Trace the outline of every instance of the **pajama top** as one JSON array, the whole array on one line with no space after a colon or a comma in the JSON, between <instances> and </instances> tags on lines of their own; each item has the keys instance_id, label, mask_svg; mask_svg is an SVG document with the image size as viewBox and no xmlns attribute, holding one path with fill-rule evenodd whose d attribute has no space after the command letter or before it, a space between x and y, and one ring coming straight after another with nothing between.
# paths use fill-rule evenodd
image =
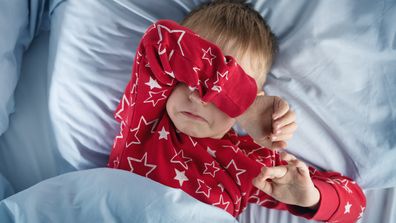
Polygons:
<instances>
[{"instance_id":1,"label":"pajama top","mask_svg":"<svg viewBox=\"0 0 396 223\"><path fill-rule=\"evenodd\" d=\"M256 82L238 65L233 57L224 55L216 45L200 37L192 31L170 20L160 20L147 29L138 47L133 66L132 76L115 113L116 120L120 122L120 133L115 137L112 151L108 163L109 167L127 170L174 188L179 188L198 200L221 208L237 217L246 207L248 203L254 203L265 207L286 210L296 215L315 220L337 222L353 222L361 216L365 207L365 197L359 186L353 181L335 172L322 172L310 167L310 174L314 184L321 194L318 211L308 211L308 209L282 203L254 187L251 180L258 175L262 166L269 167L288 164L280 159L280 155L276 152L258 145L248 136L238 136L232 129L221 139L191 137L177 130L171 121L166 111L167 98L178 83L184 83L192 90L197 90L204 101L212 103L229 116L235 117L243 113L253 102L257 93Z\"/></svg>"}]
</instances>

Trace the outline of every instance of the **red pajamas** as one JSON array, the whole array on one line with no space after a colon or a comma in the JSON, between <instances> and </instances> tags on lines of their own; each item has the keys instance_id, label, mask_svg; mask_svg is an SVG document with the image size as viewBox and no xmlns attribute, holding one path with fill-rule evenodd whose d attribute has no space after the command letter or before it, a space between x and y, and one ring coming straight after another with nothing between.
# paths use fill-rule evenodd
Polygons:
<instances>
[{"instance_id":1,"label":"red pajamas","mask_svg":"<svg viewBox=\"0 0 396 223\"><path fill-rule=\"evenodd\" d=\"M198 91L203 100L214 104L231 117L235 117L243 113L255 99L257 91L256 82L245 73L232 57L223 55L217 46L201 38L191 31L171 21L161 20L149 27L142 39L135 58L131 80L128 84L114 116L121 123L119 135L115 138L113 149L110 156L108 166L112 168L124 169L149 178L168 186L181 189L200 201L220 207L234 216L238 216L250 202L266 207L289 211L293 214L310 219L326 221L353 222L360 216L365 207L365 196L357 184L349 179L335 172L320 172L310 167L312 180L322 195L319 208L316 212L310 212L306 209L282 203L255 188L252 184L252 179L258 175L262 166L274 166L286 164L277 153L254 143L250 136L238 136L232 129L222 139L194 138L177 131L166 112L167 99L177 84L181 82Z\"/></svg>"}]
</instances>

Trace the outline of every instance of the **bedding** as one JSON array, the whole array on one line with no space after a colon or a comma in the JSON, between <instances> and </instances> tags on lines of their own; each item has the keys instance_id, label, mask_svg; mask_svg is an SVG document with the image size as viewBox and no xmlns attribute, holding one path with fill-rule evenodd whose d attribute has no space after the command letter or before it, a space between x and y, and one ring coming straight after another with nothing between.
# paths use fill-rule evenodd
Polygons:
<instances>
[{"instance_id":1,"label":"bedding","mask_svg":"<svg viewBox=\"0 0 396 223\"><path fill-rule=\"evenodd\" d=\"M167 187L143 177L137 175L133 175L126 171L102 168L73 172L58 176L44 181L7 199L0 202L0 222L5 223L12 222L25 223L60 222L109 222L152 223L203 222L233 223L237 222L231 215L214 206L198 202L193 198L179 190Z\"/></svg>"},{"instance_id":2,"label":"bedding","mask_svg":"<svg viewBox=\"0 0 396 223\"><path fill-rule=\"evenodd\" d=\"M28 14L27 5L18 4L13 1L4 1L0 10L0 33L2 33L2 37L0 39L0 110L0 135L2 135L8 127L9 123L9 116L14 110L14 100L13 96L19 75L20 63L22 58L24 45L26 47L26 39L23 34L28 25Z\"/></svg>"},{"instance_id":3,"label":"bedding","mask_svg":"<svg viewBox=\"0 0 396 223\"><path fill-rule=\"evenodd\" d=\"M309 163L324 169L332 169L357 179L366 190L368 206L361 222L377 222L392 223L396 221L396 179L394 161L396 146L395 87L396 59L396 27L392 24L396 19L395 1L375 1L365 0L357 2L345 1L334 3L323 1L268 1L251 1L256 9L265 17L279 38L280 53L268 78L266 93L285 97L297 114L299 129L287 149ZM14 192L18 193L1 202L1 211L7 210L12 205L21 207L24 201L15 199L36 194L36 188L45 188L48 183L60 183L59 179L66 179L80 181L85 172L81 176L76 172L63 178L53 178L27 190L21 191L40 181L65 172L104 166L118 127L112 116L130 75L134 52L140 37L149 24L158 19L180 20L186 13L202 1L197 0L191 1L170 0L164 1L106 0L90 1L67 0L37 1L29 0L31 7L38 3L49 6L51 22L51 33L39 31L46 22L37 11L48 11L41 5L32 8L29 24L40 35L33 40L24 56L20 80L15 91L15 108L8 129L0 138L0 174L7 180L0 180L0 191L6 187L5 197ZM270 222L293 223L306 221L283 212L260 208L252 204L240 218L240 222ZM55 209L40 209L31 205L20 213L49 215ZM123 214L110 214L108 206L94 214L103 216L107 213L115 218L122 218ZM0 45L0 52L11 52L4 45ZM67 205L60 199L56 199L53 204ZM10 215L0 212L0 217L7 219ZM6 104L7 97L0 100L0 105ZM82 199L80 204L89 203L90 199ZM12 78L6 88L11 92ZM3 93L4 82L0 82L0 92ZM83 207L68 203L70 208ZM18 7L25 8L25 3L18 3ZM71 190L67 183L62 190ZM105 197L110 190L101 192ZM99 190L100 186L94 186L92 190ZM11 216L20 217L15 211ZM73 213L84 212L83 208ZM98 173L91 175L98 178ZM125 202L121 196L120 201Z\"/></svg>"},{"instance_id":4,"label":"bedding","mask_svg":"<svg viewBox=\"0 0 396 223\"><path fill-rule=\"evenodd\" d=\"M323 2L313 4L309 1L259 1L252 4L265 17L279 39L280 51L270 75L265 89L269 94L284 96L295 110L301 127L291 142L288 151L321 168L338 171L356 180L365 188L389 187L396 185L396 168L392 163L396 153L396 119L394 115L396 91L392 88L396 83L394 44L395 28L391 25L396 15L395 3L385 1L381 3L366 0L358 4L349 2L334 4ZM55 9L52 19L53 40L50 54L49 71L52 75L50 90L50 113L60 153L75 169L84 169L105 165L114 138L119 127L112 116L131 73L133 54L143 32L153 21L163 18L179 20L200 1L185 3L177 1L162 2L155 8L148 2L119 0L98 2L69 0ZM377 165L377 159L382 160L382 166ZM361 11L369 7L371 12Z\"/></svg>"},{"instance_id":5,"label":"bedding","mask_svg":"<svg viewBox=\"0 0 396 223\"><path fill-rule=\"evenodd\" d=\"M14 191L9 182L4 176L0 174L0 200L2 200L7 197L13 194L14 192Z\"/></svg>"},{"instance_id":6,"label":"bedding","mask_svg":"<svg viewBox=\"0 0 396 223\"><path fill-rule=\"evenodd\" d=\"M20 74L22 56L24 51L28 46L39 31L41 27L45 27L44 23L47 21L45 16L43 16L45 7L44 1L36 0L31 0L27 1L1 1L0 14L0 31L1 35L0 42L0 137L8 127L9 123L9 115L14 112L15 106L14 93Z\"/></svg>"}]
</instances>

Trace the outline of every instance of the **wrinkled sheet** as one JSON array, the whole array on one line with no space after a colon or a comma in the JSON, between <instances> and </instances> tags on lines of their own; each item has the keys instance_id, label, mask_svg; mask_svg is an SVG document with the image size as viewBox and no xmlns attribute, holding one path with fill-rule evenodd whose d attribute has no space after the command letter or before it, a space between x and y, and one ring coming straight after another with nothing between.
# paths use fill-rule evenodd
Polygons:
<instances>
[{"instance_id":1,"label":"wrinkled sheet","mask_svg":"<svg viewBox=\"0 0 396 223\"><path fill-rule=\"evenodd\" d=\"M396 167L393 163L396 156L396 74L396 25L396 1L345 1L337 2L304 0L306 1L256 1L253 5L266 19L279 39L280 50L269 76L265 89L268 94L283 96L296 112L299 128L294 137L289 143L288 151L311 164L323 169L338 171L356 180L366 189L396 187ZM147 26L156 19L167 18L178 20L199 2L161 1L161 7L152 7L155 1L131 1L125 0L103 1L85 1L68 0L60 4L53 14L49 69L51 77L49 108L58 148L64 159L78 170L105 165L115 135L119 126L112 115L130 75L134 51L141 36Z\"/></svg>"},{"instance_id":2,"label":"wrinkled sheet","mask_svg":"<svg viewBox=\"0 0 396 223\"><path fill-rule=\"evenodd\" d=\"M299 128L290 143L288 150L312 164L327 170L336 170L355 179L364 189L396 187L396 165L394 165L396 154L396 49L396 1L377 1L365 0L361 1L266 1L256 7L265 14L279 39L280 51L275 64L272 69L266 87L267 94L284 96L297 114L297 121Z\"/></svg>"},{"instance_id":3,"label":"wrinkled sheet","mask_svg":"<svg viewBox=\"0 0 396 223\"><path fill-rule=\"evenodd\" d=\"M187 222L204 223L210 222L225 223L238 223L231 215L216 207L199 202L182 191L164 186L149 179L120 170L102 168L68 173L44 181L28 189L10 197L0 202L0 222L5 223L12 222L25 223L59 222L111 222L150 223L183 223Z\"/></svg>"},{"instance_id":4,"label":"wrinkled sheet","mask_svg":"<svg viewBox=\"0 0 396 223\"><path fill-rule=\"evenodd\" d=\"M297 113L299 128L294 138L289 144L288 150L309 162L322 168L336 170L357 179L366 189L368 197L368 206L362 222L381 222L392 223L396 221L395 166L395 147L396 133L395 100L396 46L394 21L396 21L395 1L344 1L335 3L328 1L257 1L255 7L267 20L280 40L280 53L269 77L266 89L267 93L285 97ZM45 42L22 65L26 73L22 75L16 91L16 111L11 117L10 127L0 138L0 170L17 192L49 177L59 174L58 168L67 169L68 165L53 157L57 147L46 109L48 105L48 85L45 72L48 48L43 47L49 39L45 37L40 40ZM121 9L122 13L113 12L113 16L135 14L136 18L125 20L112 27L112 31L119 31L123 33L117 40L130 38L127 43L117 43L117 47L105 47L109 50L122 49L116 52L99 51L104 56L103 65L112 61L122 61L118 68L93 68L92 72L129 71L133 53L131 50L144 30L143 24L148 24L156 18L179 18L200 1L170 1L158 8L152 6L152 1L135 1L118 0L115 7L108 7L108 10ZM241 218L241 222L307 222L286 213L251 206ZM109 30L103 25L110 21L107 16L99 15L90 21L100 23L98 30L105 33ZM106 105L106 114L98 113L108 121L117 102L112 95L112 105ZM94 47L103 46L104 42L100 42L93 38L84 41L95 41ZM68 1L52 1L52 9ZM86 1L99 7L103 7L103 1ZM91 82L89 89L97 89L95 85L103 80ZM173 7L172 15L167 14L166 7ZM103 90L92 91L99 95L103 94ZM137 22L141 25L132 26L130 21ZM9 188L4 181L0 181L0 185ZM55 54L51 54L49 59L54 60ZM52 44L52 51L56 52L56 48ZM69 23L75 28L77 23ZM136 33L128 36L131 30ZM88 9L80 7L81 12ZM65 130L62 134L71 134ZM63 60L68 61L63 53ZM40 115L32 117L32 113ZM123 76L120 81L128 78ZM50 37L56 38L56 33Z\"/></svg>"}]
</instances>

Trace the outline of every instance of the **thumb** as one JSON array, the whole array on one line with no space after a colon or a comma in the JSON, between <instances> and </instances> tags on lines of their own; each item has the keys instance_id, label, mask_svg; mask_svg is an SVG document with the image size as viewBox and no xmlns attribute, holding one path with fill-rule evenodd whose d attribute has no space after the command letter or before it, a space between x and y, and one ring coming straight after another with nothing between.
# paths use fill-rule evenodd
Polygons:
<instances>
[{"instance_id":1,"label":"thumb","mask_svg":"<svg viewBox=\"0 0 396 223\"><path fill-rule=\"evenodd\" d=\"M287 166L277 166L273 167L263 167L261 172L262 176L266 179L270 179L281 178L285 176L287 172Z\"/></svg>"},{"instance_id":2,"label":"thumb","mask_svg":"<svg viewBox=\"0 0 396 223\"><path fill-rule=\"evenodd\" d=\"M283 177L287 172L287 168L284 166L277 166L275 167L263 167L260 174L256 177L254 178L252 182L254 186L267 194L271 195L273 190L274 185L272 181L268 181L270 178L270 180Z\"/></svg>"}]
</instances>

